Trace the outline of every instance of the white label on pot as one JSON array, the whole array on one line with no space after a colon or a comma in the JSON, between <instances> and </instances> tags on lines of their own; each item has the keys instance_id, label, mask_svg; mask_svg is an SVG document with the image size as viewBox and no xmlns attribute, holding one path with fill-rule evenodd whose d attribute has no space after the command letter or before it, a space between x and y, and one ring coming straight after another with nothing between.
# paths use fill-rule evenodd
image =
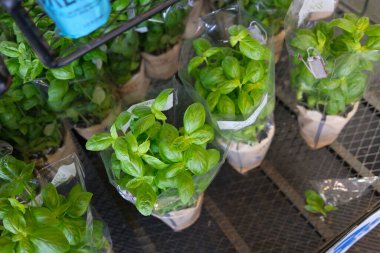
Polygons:
<instances>
[{"instance_id":1,"label":"white label on pot","mask_svg":"<svg viewBox=\"0 0 380 253\"><path fill-rule=\"evenodd\" d=\"M76 168L75 163L73 163L69 165L64 165L59 168L57 173L54 177L51 183L55 186L57 187L63 183L67 182L67 181L76 176Z\"/></svg>"},{"instance_id":2,"label":"white label on pot","mask_svg":"<svg viewBox=\"0 0 380 253\"><path fill-rule=\"evenodd\" d=\"M131 113L136 107L143 106L151 107L153 104L155 100L156 99L151 99L131 106L127 111ZM168 98L168 100L163 110L161 111L166 111L171 109L173 107L174 103L174 95L175 94L171 93ZM128 129L130 125L130 124L134 117L133 118L133 114L131 118L123 127L122 130L125 133Z\"/></svg>"},{"instance_id":3,"label":"white label on pot","mask_svg":"<svg viewBox=\"0 0 380 253\"><path fill-rule=\"evenodd\" d=\"M298 24L299 25L304 22L305 18L311 13L322 12L334 12L335 6L335 1L337 0L304 0L303 4L299 13L299 17Z\"/></svg>"},{"instance_id":4,"label":"white label on pot","mask_svg":"<svg viewBox=\"0 0 380 253\"><path fill-rule=\"evenodd\" d=\"M373 214L355 228L349 233L345 236L332 247L325 253L342 253L346 252L350 248L358 241L376 227L380 222L380 210L379 210Z\"/></svg>"},{"instance_id":5,"label":"white label on pot","mask_svg":"<svg viewBox=\"0 0 380 253\"><path fill-rule=\"evenodd\" d=\"M244 121L219 121L217 122L218 126L221 130L239 130L244 128L253 124L256 120L267 104L268 102L268 94L267 94L263 97L262 101L258 107L248 119Z\"/></svg>"}]
</instances>

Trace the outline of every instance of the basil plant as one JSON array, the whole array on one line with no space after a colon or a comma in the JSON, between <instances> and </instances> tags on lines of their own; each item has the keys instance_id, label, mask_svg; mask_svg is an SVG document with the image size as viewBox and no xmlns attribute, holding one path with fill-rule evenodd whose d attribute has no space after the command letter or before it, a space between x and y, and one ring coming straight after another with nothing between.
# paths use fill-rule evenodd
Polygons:
<instances>
[{"instance_id":1,"label":"basil plant","mask_svg":"<svg viewBox=\"0 0 380 253\"><path fill-rule=\"evenodd\" d=\"M9 90L0 97L0 139L7 141L15 148L17 156L25 160L40 158L55 152L62 144L63 137L62 134L63 126L52 111L47 106L46 96L34 85L30 83L20 84L13 84Z\"/></svg>"},{"instance_id":2,"label":"basil plant","mask_svg":"<svg viewBox=\"0 0 380 253\"><path fill-rule=\"evenodd\" d=\"M49 69L44 66L32 49L19 29L9 15L5 14L0 16L2 22L10 24L11 29L4 32L0 44L0 52L5 58L5 63L12 77L13 81L12 85L17 85L23 83L34 82L38 85L43 87L48 85L48 106L57 114L59 118L68 118L75 123L87 124L89 122L100 122L103 118L105 114L111 110L113 105L110 101L114 101L112 95L111 88L109 84L98 82L95 86L95 82L100 79L102 63L107 62L107 55L104 49L97 48L79 59L64 67L53 69ZM42 10L32 7L30 10L35 18L34 22L42 30L48 30L44 35L45 39L50 43L61 56L67 54L70 47L74 47L86 42L89 38L83 38L76 41L62 37L56 38L55 32L49 29L53 25L52 21L46 16L42 16ZM80 85L76 85L78 80L81 80Z\"/></svg>"},{"instance_id":3,"label":"basil plant","mask_svg":"<svg viewBox=\"0 0 380 253\"><path fill-rule=\"evenodd\" d=\"M327 22L321 21L312 28L303 29L303 28L296 29L290 40L290 46L292 50L292 65L291 75L292 87L296 92L298 101L309 109L323 112L329 115L340 115L346 113L353 105L353 104L361 99L367 87L369 75L374 69L374 64L380 60L380 25L371 25L368 17L359 17L350 13L346 13L342 18L338 18ZM315 78L304 63L300 60L300 56L306 59L315 56L322 56L327 74L326 78L319 79Z\"/></svg>"},{"instance_id":4,"label":"basil plant","mask_svg":"<svg viewBox=\"0 0 380 253\"><path fill-rule=\"evenodd\" d=\"M194 205L198 195L204 191L215 175L218 170L221 157L219 149L207 148L214 138L214 132L212 127L206 123L206 114L203 105L199 103L191 104L186 110L183 116L183 127L179 128L167 122L167 117L163 112L173 89L166 89L159 94L150 108L140 104L120 114L110 129L110 133L97 133L86 144L87 149L93 151L109 150L109 164L105 165L109 168L112 180L118 189L126 190L133 195L137 209L144 215L150 215L154 211L165 213Z\"/></svg>"},{"instance_id":5,"label":"basil plant","mask_svg":"<svg viewBox=\"0 0 380 253\"><path fill-rule=\"evenodd\" d=\"M245 27L241 25L235 25L228 28L229 36L229 44L218 46L213 46L207 38L199 38L193 41L193 46L196 56L192 58L188 64L187 69L193 80L195 90L198 96L205 100L210 111L216 120L227 120L232 121L245 120L251 116L263 102L264 97L273 92L273 83L270 63L272 58L270 49L251 36L251 32ZM255 138L259 131L264 129L266 120L273 110L273 106L268 103L259 115L258 119L254 124L239 131L228 131L232 138L239 141L250 140Z\"/></svg>"},{"instance_id":6,"label":"basil plant","mask_svg":"<svg viewBox=\"0 0 380 253\"><path fill-rule=\"evenodd\" d=\"M271 28L274 35L278 34L284 26L284 20L292 0L241 0L237 1L225 0L212 0L214 7L219 8L225 8L230 5L238 3L249 15L259 21L266 26Z\"/></svg>"},{"instance_id":7,"label":"basil plant","mask_svg":"<svg viewBox=\"0 0 380 253\"><path fill-rule=\"evenodd\" d=\"M25 163L16 159L10 155L6 155L0 159L0 246L1 252L7 253L22 252L49 252L53 253L76 252L101 252L110 246L108 242L103 236L103 222L96 220L89 224L85 215L88 211L92 194L83 190L80 184L74 185L66 196L60 194L55 186L51 183L37 187L36 180L33 176L34 165ZM91 233L89 229L91 224Z\"/></svg>"}]
</instances>

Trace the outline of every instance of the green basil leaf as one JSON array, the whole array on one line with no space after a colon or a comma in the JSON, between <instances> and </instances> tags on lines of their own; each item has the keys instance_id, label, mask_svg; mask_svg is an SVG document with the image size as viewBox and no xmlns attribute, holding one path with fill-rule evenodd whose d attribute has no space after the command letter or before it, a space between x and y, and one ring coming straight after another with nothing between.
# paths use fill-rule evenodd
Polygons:
<instances>
[{"instance_id":1,"label":"green basil leaf","mask_svg":"<svg viewBox=\"0 0 380 253\"><path fill-rule=\"evenodd\" d=\"M131 118L132 115L129 112L125 111L123 112L121 112L118 116L115 121L115 125L117 129L122 130L124 126L128 123Z\"/></svg>"},{"instance_id":2,"label":"green basil leaf","mask_svg":"<svg viewBox=\"0 0 380 253\"><path fill-rule=\"evenodd\" d=\"M376 25L371 25L368 27L367 28L365 32L366 35L372 37L379 37L380 31L380 24L374 24Z\"/></svg>"},{"instance_id":3,"label":"green basil leaf","mask_svg":"<svg viewBox=\"0 0 380 253\"><path fill-rule=\"evenodd\" d=\"M67 211L68 215L75 218L84 215L87 210L91 200L93 194L88 192L83 191L81 185L77 184L71 190L68 196L68 200L71 205L70 206Z\"/></svg>"},{"instance_id":4,"label":"green basil leaf","mask_svg":"<svg viewBox=\"0 0 380 253\"><path fill-rule=\"evenodd\" d=\"M321 211L321 209L317 206L309 205L305 205L304 207L308 212L315 213L320 213Z\"/></svg>"},{"instance_id":5,"label":"green basil leaf","mask_svg":"<svg viewBox=\"0 0 380 253\"><path fill-rule=\"evenodd\" d=\"M326 205L324 208L326 212L334 211L338 209L334 206L330 205Z\"/></svg>"},{"instance_id":6,"label":"green basil leaf","mask_svg":"<svg viewBox=\"0 0 380 253\"><path fill-rule=\"evenodd\" d=\"M230 56L227 56L223 59L222 64L223 72L225 76L229 79L240 79L240 64L238 60L234 57Z\"/></svg>"},{"instance_id":7,"label":"green basil leaf","mask_svg":"<svg viewBox=\"0 0 380 253\"><path fill-rule=\"evenodd\" d=\"M150 142L151 141L147 140L145 141L141 144L139 145L138 150L139 155L141 155L145 154L149 151L150 147Z\"/></svg>"},{"instance_id":8,"label":"green basil leaf","mask_svg":"<svg viewBox=\"0 0 380 253\"><path fill-rule=\"evenodd\" d=\"M53 210L59 206L60 202L59 196L57 190L53 184L49 183L49 184L43 187L42 190L42 195L43 205L51 210Z\"/></svg>"},{"instance_id":9,"label":"green basil leaf","mask_svg":"<svg viewBox=\"0 0 380 253\"><path fill-rule=\"evenodd\" d=\"M219 91L214 91L216 92L211 92L207 97L207 105L208 105L211 112L214 111L215 108L219 101L220 95L221 95Z\"/></svg>"},{"instance_id":10,"label":"green basil leaf","mask_svg":"<svg viewBox=\"0 0 380 253\"><path fill-rule=\"evenodd\" d=\"M117 158L115 153L113 153L111 157L111 168L113 172L113 173L118 180L120 177L120 173L122 169L122 167L121 163Z\"/></svg>"},{"instance_id":11,"label":"green basil leaf","mask_svg":"<svg viewBox=\"0 0 380 253\"><path fill-rule=\"evenodd\" d=\"M214 139L214 132L211 126L206 126L201 129L194 132L190 135L192 142L193 143L197 145L202 145L206 143L208 143Z\"/></svg>"},{"instance_id":12,"label":"green basil leaf","mask_svg":"<svg viewBox=\"0 0 380 253\"><path fill-rule=\"evenodd\" d=\"M253 112L254 106L254 102L250 96L245 91L241 91L239 94L238 99L238 105L239 109L243 116L246 116Z\"/></svg>"},{"instance_id":13,"label":"green basil leaf","mask_svg":"<svg viewBox=\"0 0 380 253\"><path fill-rule=\"evenodd\" d=\"M154 110L160 111L164 110L168 101L169 96L172 92L173 94L173 89L166 89L160 92L160 93L154 101L151 108Z\"/></svg>"},{"instance_id":14,"label":"green basil leaf","mask_svg":"<svg viewBox=\"0 0 380 253\"><path fill-rule=\"evenodd\" d=\"M168 164L166 164L159 159L153 156L144 154L146 155L144 155L142 156L143 160L149 165L158 170L164 169L168 167Z\"/></svg>"},{"instance_id":15,"label":"green basil leaf","mask_svg":"<svg viewBox=\"0 0 380 253\"><path fill-rule=\"evenodd\" d=\"M301 31L300 29L293 40L292 38L291 45L293 47L299 49L302 51L307 51L308 48L312 47L316 48L318 44L316 40L316 39L313 34L303 34L299 32L304 30L302 28Z\"/></svg>"},{"instance_id":16,"label":"green basil leaf","mask_svg":"<svg viewBox=\"0 0 380 253\"><path fill-rule=\"evenodd\" d=\"M349 33L353 33L356 29L355 23L354 23L350 20L342 18L338 18L329 22L329 26L332 27L338 27L345 31L347 31Z\"/></svg>"},{"instance_id":17,"label":"green basil leaf","mask_svg":"<svg viewBox=\"0 0 380 253\"><path fill-rule=\"evenodd\" d=\"M4 54L6 56L14 58L15 57L19 57L20 55L20 51L19 53L17 43L9 41L2 41L0 44L0 53Z\"/></svg>"},{"instance_id":18,"label":"green basil leaf","mask_svg":"<svg viewBox=\"0 0 380 253\"><path fill-rule=\"evenodd\" d=\"M195 103L191 105L190 105L185 112L183 120L184 127L185 133L190 134L202 127L205 123L206 117L205 109L201 103Z\"/></svg>"},{"instance_id":19,"label":"green basil leaf","mask_svg":"<svg viewBox=\"0 0 380 253\"><path fill-rule=\"evenodd\" d=\"M132 152L138 152L138 145L137 138L130 132L129 131L125 137L126 142L127 141L129 149L127 150L130 150Z\"/></svg>"},{"instance_id":20,"label":"green basil leaf","mask_svg":"<svg viewBox=\"0 0 380 253\"><path fill-rule=\"evenodd\" d=\"M197 175L201 175L207 173L208 169L208 164L209 156L206 150L200 146L196 145L192 145L189 149L185 151L184 157L185 163L186 161L186 166L193 174Z\"/></svg>"},{"instance_id":21,"label":"green basil leaf","mask_svg":"<svg viewBox=\"0 0 380 253\"><path fill-rule=\"evenodd\" d=\"M93 92L92 97L92 102L98 105L101 105L104 101L106 98L106 93L103 88L99 87L101 86L96 86Z\"/></svg>"},{"instance_id":22,"label":"green basil leaf","mask_svg":"<svg viewBox=\"0 0 380 253\"><path fill-rule=\"evenodd\" d=\"M193 41L193 46L197 55L200 56L202 56L204 52L208 50L211 46L210 42L206 39L202 38L200 38Z\"/></svg>"},{"instance_id":23,"label":"green basil leaf","mask_svg":"<svg viewBox=\"0 0 380 253\"><path fill-rule=\"evenodd\" d=\"M236 88L240 87L241 82L238 79L234 80L227 80L220 84L222 85L218 86L218 91L222 94L229 94L235 90Z\"/></svg>"},{"instance_id":24,"label":"green basil leaf","mask_svg":"<svg viewBox=\"0 0 380 253\"><path fill-rule=\"evenodd\" d=\"M22 253L37 252L34 246L31 241L26 238L19 240L17 247L16 245L16 252L18 253Z\"/></svg>"},{"instance_id":25,"label":"green basil leaf","mask_svg":"<svg viewBox=\"0 0 380 253\"><path fill-rule=\"evenodd\" d=\"M110 134L106 133L95 133L86 143L86 149L92 151L99 151L104 150L111 146L113 144L114 140Z\"/></svg>"},{"instance_id":26,"label":"green basil leaf","mask_svg":"<svg viewBox=\"0 0 380 253\"><path fill-rule=\"evenodd\" d=\"M155 182L158 188L164 190L168 188L176 188L177 186L177 181L175 177L170 177L169 179L166 175L166 170L162 170L158 171L157 175L155 178Z\"/></svg>"},{"instance_id":27,"label":"green basil leaf","mask_svg":"<svg viewBox=\"0 0 380 253\"><path fill-rule=\"evenodd\" d=\"M188 65L187 70L189 74L192 74L194 70L202 64L203 64L204 60L204 58L199 56L195 56L197 57L192 58Z\"/></svg>"},{"instance_id":28,"label":"green basil leaf","mask_svg":"<svg viewBox=\"0 0 380 253\"><path fill-rule=\"evenodd\" d=\"M166 115L160 111L154 110L153 109L153 113L155 117L157 120L166 121L167 119Z\"/></svg>"},{"instance_id":29,"label":"green basil leaf","mask_svg":"<svg viewBox=\"0 0 380 253\"><path fill-rule=\"evenodd\" d=\"M13 253L15 252L14 249L16 245L17 244L10 239L11 238L5 238L7 237L3 236L1 237L0 238L0 248L2 253Z\"/></svg>"},{"instance_id":30,"label":"green basil leaf","mask_svg":"<svg viewBox=\"0 0 380 253\"><path fill-rule=\"evenodd\" d=\"M240 42L250 34L250 31L245 27L241 25L233 25L235 26L231 26L228 30L231 36L230 37L230 43L233 48L237 43L239 43Z\"/></svg>"},{"instance_id":31,"label":"green basil leaf","mask_svg":"<svg viewBox=\"0 0 380 253\"><path fill-rule=\"evenodd\" d=\"M170 124L166 123L162 125L160 135L160 141L163 142L168 143L166 144L171 144L179 135L178 131L176 127Z\"/></svg>"},{"instance_id":32,"label":"green basil leaf","mask_svg":"<svg viewBox=\"0 0 380 253\"><path fill-rule=\"evenodd\" d=\"M56 228L52 227L44 227L39 229L33 230L32 234L30 235L30 239L36 249L36 252L49 252L53 253L66 252L70 250L70 246L63 233L63 232Z\"/></svg>"},{"instance_id":33,"label":"green basil leaf","mask_svg":"<svg viewBox=\"0 0 380 253\"><path fill-rule=\"evenodd\" d=\"M208 149L207 151L209 155L208 168L208 170L210 170L216 167L219 163L221 155L220 156L220 151L219 151L215 149Z\"/></svg>"},{"instance_id":34,"label":"green basil leaf","mask_svg":"<svg viewBox=\"0 0 380 253\"><path fill-rule=\"evenodd\" d=\"M208 93L207 89L205 89L199 80L196 80L194 87L197 94L200 96L204 98L206 98Z\"/></svg>"},{"instance_id":35,"label":"green basil leaf","mask_svg":"<svg viewBox=\"0 0 380 253\"><path fill-rule=\"evenodd\" d=\"M115 140L119 137L118 136L117 130L115 124L113 124L110 129L110 133L113 139Z\"/></svg>"},{"instance_id":36,"label":"green basil leaf","mask_svg":"<svg viewBox=\"0 0 380 253\"><path fill-rule=\"evenodd\" d=\"M148 115L152 113L152 111L150 107L146 106L138 106L133 109L132 114L136 116L137 118L141 118Z\"/></svg>"},{"instance_id":37,"label":"green basil leaf","mask_svg":"<svg viewBox=\"0 0 380 253\"><path fill-rule=\"evenodd\" d=\"M17 199L13 198L8 198L8 200L13 208L14 208L18 210L22 213L25 214L25 206L18 201Z\"/></svg>"},{"instance_id":38,"label":"green basil leaf","mask_svg":"<svg viewBox=\"0 0 380 253\"><path fill-rule=\"evenodd\" d=\"M151 114L139 119L136 123L133 130L133 134L136 136L138 136L143 133L144 133L151 127L155 124L155 116L152 114Z\"/></svg>"},{"instance_id":39,"label":"green basil leaf","mask_svg":"<svg viewBox=\"0 0 380 253\"><path fill-rule=\"evenodd\" d=\"M139 211L139 212L145 216L151 215L154 208L154 204L156 203L157 196L155 192L150 185L146 184L143 184L138 190L136 198L136 206Z\"/></svg>"},{"instance_id":40,"label":"green basil leaf","mask_svg":"<svg viewBox=\"0 0 380 253\"><path fill-rule=\"evenodd\" d=\"M146 183L146 182L145 178L135 178L131 180L126 184L125 188L128 190L132 189L136 189L141 185L145 183Z\"/></svg>"},{"instance_id":41,"label":"green basil leaf","mask_svg":"<svg viewBox=\"0 0 380 253\"><path fill-rule=\"evenodd\" d=\"M255 60L269 60L270 56L270 52L269 49L260 44L259 42L251 37L246 37L240 42L239 46L241 53L250 59Z\"/></svg>"},{"instance_id":42,"label":"green basil leaf","mask_svg":"<svg viewBox=\"0 0 380 253\"><path fill-rule=\"evenodd\" d=\"M218 111L223 115L228 117L233 116L235 116L235 105L233 101L226 95L222 95L220 98L218 103L217 106Z\"/></svg>"},{"instance_id":43,"label":"green basil leaf","mask_svg":"<svg viewBox=\"0 0 380 253\"><path fill-rule=\"evenodd\" d=\"M365 46L369 49L374 50L380 50L380 37L369 37L367 41L366 42Z\"/></svg>"},{"instance_id":44,"label":"green basil leaf","mask_svg":"<svg viewBox=\"0 0 380 253\"><path fill-rule=\"evenodd\" d=\"M117 12L121 11L127 8L130 2L130 0L117 0L112 3L112 9Z\"/></svg>"},{"instance_id":45,"label":"green basil leaf","mask_svg":"<svg viewBox=\"0 0 380 253\"><path fill-rule=\"evenodd\" d=\"M334 71L334 77L338 77L338 78L347 76L354 72L358 67L360 63L359 58L357 54L348 54L342 56L336 60Z\"/></svg>"},{"instance_id":46,"label":"green basil leaf","mask_svg":"<svg viewBox=\"0 0 380 253\"><path fill-rule=\"evenodd\" d=\"M115 152L117 159L121 161L129 161L130 158L128 150L130 149L129 146L129 145L126 139L122 137L120 137L116 139L113 145L113 148Z\"/></svg>"},{"instance_id":47,"label":"green basil leaf","mask_svg":"<svg viewBox=\"0 0 380 253\"><path fill-rule=\"evenodd\" d=\"M203 53L203 57L207 57L207 58L212 56L222 51L221 50L221 49L217 47L212 47L208 49Z\"/></svg>"},{"instance_id":48,"label":"green basil leaf","mask_svg":"<svg viewBox=\"0 0 380 253\"><path fill-rule=\"evenodd\" d=\"M264 78L265 73L265 69L263 64L261 63L263 62L255 61L250 61L247 66L245 74L243 79L243 83L251 82L252 83L256 83L260 81Z\"/></svg>"},{"instance_id":49,"label":"green basil leaf","mask_svg":"<svg viewBox=\"0 0 380 253\"><path fill-rule=\"evenodd\" d=\"M127 174L137 178L145 176L144 175L145 171L145 167L143 162L140 157L133 153L131 153L130 156L130 160L128 161L122 161L122 170Z\"/></svg>"},{"instance_id":50,"label":"green basil leaf","mask_svg":"<svg viewBox=\"0 0 380 253\"><path fill-rule=\"evenodd\" d=\"M180 163L176 163L172 164L167 168L165 170L165 177L168 178L172 178L179 174L185 167L185 163L181 162Z\"/></svg>"},{"instance_id":51,"label":"green basil leaf","mask_svg":"<svg viewBox=\"0 0 380 253\"><path fill-rule=\"evenodd\" d=\"M205 68L203 68L200 72L200 80L202 84L206 89L211 90L215 89L218 85L218 84L222 83L225 79L223 72L223 69L220 67L215 68L207 67Z\"/></svg>"},{"instance_id":52,"label":"green basil leaf","mask_svg":"<svg viewBox=\"0 0 380 253\"><path fill-rule=\"evenodd\" d=\"M17 210L15 210L8 212L5 216L3 221L3 225L5 229L13 234L23 233L25 231L26 227L26 223L25 219L22 214L22 213Z\"/></svg>"},{"instance_id":53,"label":"green basil leaf","mask_svg":"<svg viewBox=\"0 0 380 253\"><path fill-rule=\"evenodd\" d=\"M182 202L182 203L187 204L191 199L195 191L194 188L194 184L193 179L190 173L186 171L183 171L177 175L177 186L180 198Z\"/></svg>"},{"instance_id":54,"label":"green basil leaf","mask_svg":"<svg viewBox=\"0 0 380 253\"><path fill-rule=\"evenodd\" d=\"M159 153L163 160L169 162L180 162L184 159L183 158L182 152L176 151L171 147L171 143L166 143L168 142L161 141L159 144Z\"/></svg>"},{"instance_id":55,"label":"green basil leaf","mask_svg":"<svg viewBox=\"0 0 380 253\"><path fill-rule=\"evenodd\" d=\"M53 213L53 212L46 208L42 207L35 207L31 209L31 215L36 223L39 225L37 226L57 226L61 223L60 222Z\"/></svg>"},{"instance_id":56,"label":"green basil leaf","mask_svg":"<svg viewBox=\"0 0 380 253\"><path fill-rule=\"evenodd\" d=\"M86 220L82 219L74 219L65 217L64 219L63 217L62 227L62 231L70 245L75 246L80 244L85 241L86 237ZM93 240L95 240L94 234L92 230L92 232Z\"/></svg>"},{"instance_id":57,"label":"green basil leaf","mask_svg":"<svg viewBox=\"0 0 380 253\"><path fill-rule=\"evenodd\" d=\"M147 136L148 134L149 139L155 139L160 132L161 130L161 124L158 122L156 122L153 126L146 131Z\"/></svg>"},{"instance_id":58,"label":"green basil leaf","mask_svg":"<svg viewBox=\"0 0 380 253\"><path fill-rule=\"evenodd\" d=\"M174 151L182 152L188 149L192 143L192 139L187 137L188 136L180 136L174 140L171 146Z\"/></svg>"},{"instance_id":59,"label":"green basil leaf","mask_svg":"<svg viewBox=\"0 0 380 253\"><path fill-rule=\"evenodd\" d=\"M49 70L53 75L56 78L62 80L67 80L74 79L75 77L75 73L73 68L71 65L67 65L65 66L60 68L52 69Z\"/></svg>"},{"instance_id":60,"label":"green basil leaf","mask_svg":"<svg viewBox=\"0 0 380 253\"><path fill-rule=\"evenodd\" d=\"M68 82L64 80L58 80L56 79L51 81L48 90L48 96L49 102L63 101L62 100L63 98L66 93L68 92L69 88Z\"/></svg>"},{"instance_id":61,"label":"green basil leaf","mask_svg":"<svg viewBox=\"0 0 380 253\"><path fill-rule=\"evenodd\" d=\"M306 198L306 203L309 205L317 206L322 207L325 205L324 202L324 201L320 195L316 192L315 191L307 190L304 194Z\"/></svg>"},{"instance_id":62,"label":"green basil leaf","mask_svg":"<svg viewBox=\"0 0 380 253\"><path fill-rule=\"evenodd\" d=\"M43 66L39 59L36 59L32 61L32 66L30 74L30 80L33 80L37 78L42 72L44 67Z\"/></svg>"}]
</instances>

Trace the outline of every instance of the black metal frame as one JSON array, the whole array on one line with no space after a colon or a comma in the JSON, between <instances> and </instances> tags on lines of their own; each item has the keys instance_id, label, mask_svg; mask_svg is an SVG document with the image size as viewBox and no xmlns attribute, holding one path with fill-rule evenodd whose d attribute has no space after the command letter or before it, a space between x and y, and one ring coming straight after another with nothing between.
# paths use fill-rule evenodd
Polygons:
<instances>
[{"instance_id":1,"label":"black metal frame","mask_svg":"<svg viewBox=\"0 0 380 253\"><path fill-rule=\"evenodd\" d=\"M148 19L163 10L180 1L181 0L168 0L153 7L149 10L137 16L130 20L123 22L116 28L111 31L104 34L85 44L80 46L74 51L68 55L63 57L58 57L56 52L52 49L43 37L41 32L34 23L22 4L23 0L1 0L2 5L15 21L38 56L44 65L50 68L56 68L64 66L68 64L89 52L121 34L125 31Z\"/></svg>"}]
</instances>

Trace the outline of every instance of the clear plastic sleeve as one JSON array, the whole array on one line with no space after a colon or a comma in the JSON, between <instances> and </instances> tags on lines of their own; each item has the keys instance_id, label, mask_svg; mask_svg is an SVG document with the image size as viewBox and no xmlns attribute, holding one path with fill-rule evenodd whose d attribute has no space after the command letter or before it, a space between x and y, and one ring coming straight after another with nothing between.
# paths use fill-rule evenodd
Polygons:
<instances>
[{"instance_id":1,"label":"clear plastic sleeve","mask_svg":"<svg viewBox=\"0 0 380 253\"><path fill-rule=\"evenodd\" d=\"M380 60L380 47L378 43L380 36L379 26L371 23L368 17L360 17L351 13L338 13L336 0L296 0L291 4L286 20L286 41L291 61L291 86L298 102L299 122L301 134L311 148L319 148L330 144L336 139L340 132L357 111L358 103L363 96L367 88L370 76L374 71L376 62Z\"/></svg>"},{"instance_id":2,"label":"clear plastic sleeve","mask_svg":"<svg viewBox=\"0 0 380 253\"><path fill-rule=\"evenodd\" d=\"M336 206L343 205L368 193L370 186L378 182L379 177L374 176L374 177L353 178L335 179L328 179L321 181L312 181L311 183L316 190L321 196L325 201L325 203L329 205Z\"/></svg>"},{"instance_id":3,"label":"clear plastic sleeve","mask_svg":"<svg viewBox=\"0 0 380 253\"><path fill-rule=\"evenodd\" d=\"M185 41L181 50L180 61L180 69L179 74L188 92L195 100L203 103L212 116L212 121L214 126L224 138L218 141L224 146L230 143L234 150L229 149L229 160L235 169L244 172L260 164L265 155L267 149L258 148L265 151L260 155L254 150L266 138L270 144L274 131L273 112L275 103L273 42L270 32L259 21L252 18L243 10L236 6L232 6L226 9L217 10L202 18L201 34L199 38ZM241 25L248 28L250 38L260 43L262 48L266 48L270 55L267 60L263 60L256 63L263 68L253 73L258 73L262 72L263 76L253 83L243 83L242 89L236 88L219 96L219 101L216 106L211 107L210 99L218 90L206 88L202 82L202 78L195 77L188 72L189 67L198 56L194 47L194 42L200 38L206 39L211 45L210 52L216 48L220 48L229 50L231 47L229 40L229 28L236 25ZM232 101L228 107L235 107L234 114L229 114L221 112L222 104L229 101ZM251 101L252 108L243 114L241 110L244 99ZM255 152L259 158L258 163L249 159L242 158L244 157L251 156ZM198 66L200 71L204 71L208 68L207 64L203 63ZM241 68L243 73L248 66L241 59L242 64ZM239 146L244 146L246 151L239 152ZM218 88L223 86L224 81L217 84ZM242 82L243 76L241 79L236 81ZM244 95L249 94L249 99ZM223 74L223 80L227 77ZM240 162L231 162L234 160ZM252 90L249 89L251 84Z\"/></svg>"}]
</instances>

